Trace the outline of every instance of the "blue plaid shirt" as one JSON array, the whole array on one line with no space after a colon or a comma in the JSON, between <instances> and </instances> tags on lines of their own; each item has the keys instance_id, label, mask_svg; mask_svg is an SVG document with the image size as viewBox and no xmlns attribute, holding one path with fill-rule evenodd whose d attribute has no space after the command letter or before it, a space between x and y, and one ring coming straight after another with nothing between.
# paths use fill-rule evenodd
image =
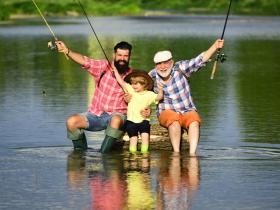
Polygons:
<instances>
[{"instance_id":1,"label":"blue plaid shirt","mask_svg":"<svg viewBox=\"0 0 280 210\"><path fill-rule=\"evenodd\" d=\"M171 71L171 79L165 85L162 79L157 73L156 69L150 70L149 74L155 82L154 85L154 92L158 94L157 81L161 82L164 86L164 97L162 101L158 104L157 113L158 117L163 110L172 110L182 114L191 110L196 110L196 108L193 101L189 83L186 77L190 77L192 73L198 71L201 67L205 66L205 62L203 60L202 54L201 54L194 58L189 60L179 61L175 63Z\"/></svg>"}]
</instances>

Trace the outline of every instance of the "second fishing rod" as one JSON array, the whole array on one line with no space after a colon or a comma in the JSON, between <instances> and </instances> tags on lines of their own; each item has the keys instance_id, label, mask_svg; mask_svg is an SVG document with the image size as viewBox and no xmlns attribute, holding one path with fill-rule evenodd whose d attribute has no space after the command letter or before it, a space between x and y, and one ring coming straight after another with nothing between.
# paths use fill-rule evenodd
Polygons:
<instances>
[{"instance_id":1,"label":"second fishing rod","mask_svg":"<svg viewBox=\"0 0 280 210\"><path fill-rule=\"evenodd\" d=\"M214 77L217 67L218 62L220 61L222 63L225 61L227 56L223 53L221 53L221 49L219 48L217 52L215 60L213 65L213 69L212 70L210 80L214 79ZM230 0L230 1L226 17L222 33L220 40L224 39L224 35L226 28L229 15L231 7L232 1L233 0Z\"/></svg>"}]
</instances>

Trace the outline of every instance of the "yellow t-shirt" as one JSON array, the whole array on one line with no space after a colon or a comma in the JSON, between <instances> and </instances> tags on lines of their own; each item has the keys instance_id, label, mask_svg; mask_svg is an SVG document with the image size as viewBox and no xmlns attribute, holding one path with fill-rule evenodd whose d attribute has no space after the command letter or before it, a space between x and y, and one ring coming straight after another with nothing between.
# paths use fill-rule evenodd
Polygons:
<instances>
[{"instance_id":1,"label":"yellow t-shirt","mask_svg":"<svg viewBox=\"0 0 280 210\"><path fill-rule=\"evenodd\" d=\"M139 123L143 121L144 120L151 120L148 118L143 118L140 113L140 111L154 103L157 103L157 101L155 100L157 96L157 94L151 91L144 91L140 93L139 92L135 92L131 85L127 83L126 84L126 88L129 94L130 93L132 96L132 98L128 104L127 113L127 120L131 121L135 123Z\"/></svg>"}]
</instances>

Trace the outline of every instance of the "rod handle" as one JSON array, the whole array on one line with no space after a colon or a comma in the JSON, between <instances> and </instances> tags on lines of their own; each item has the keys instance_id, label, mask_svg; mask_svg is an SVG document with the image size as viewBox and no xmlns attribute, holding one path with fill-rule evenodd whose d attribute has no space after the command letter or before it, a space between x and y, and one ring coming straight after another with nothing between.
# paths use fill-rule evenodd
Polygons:
<instances>
[{"instance_id":1,"label":"rod handle","mask_svg":"<svg viewBox=\"0 0 280 210\"><path fill-rule=\"evenodd\" d=\"M212 80L213 78L214 80L214 76L216 71L218 61L217 58L214 62L212 70L210 79Z\"/></svg>"},{"instance_id":2,"label":"rod handle","mask_svg":"<svg viewBox=\"0 0 280 210\"><path fill-rule=\"evenodd\" d=\"M65 57L68 61L69 59L68 55L64 52Z\"/></svg>"}]
</instances>

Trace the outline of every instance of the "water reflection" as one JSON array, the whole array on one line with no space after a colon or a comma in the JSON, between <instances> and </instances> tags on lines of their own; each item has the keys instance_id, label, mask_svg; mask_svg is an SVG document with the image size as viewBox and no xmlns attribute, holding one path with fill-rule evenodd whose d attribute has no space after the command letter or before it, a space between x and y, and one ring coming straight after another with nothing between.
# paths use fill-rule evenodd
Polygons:
<instances>
[{"instance_id":1,"label":"water reflection","mask_svg":"<svg viewBox=\"0 0 280 210\"><path fill-rule=\"evenodd\" d=\"M151 174L149 173L150 167L150 155L148 154L139 155L126 153L126 156L124 160L124 166L126 176L127 188L127 209L155 209L155 196L152 190L151 180Z\"/></svg>"},{"instance_id":2,"label":"water reflection","mask_svg":"<svg viewBox=\"0 0 280 210\"><path fill-rule=\"evenodd\" d=\"M158 209L180 209L185 210L190 209L191 205L192 199L199 186L200 178L199 161L197 157L192 157L184 160L177 154L172 154L169 160L164 160L165 158L162 159L160 169L158 176Z\"/></svg>"},{"instance_id":3,"label":"water reflection","mask_svg":"<svg viewBox=\"0 0 280 210\"><path fill-rule=\"evenodd\" d=\"M89 183L87 181L88 175L88 173L86 169L86 160L85 153L81 151L73 151L68 155L67 166L67 177L68 183L73 190L80 191L82 190L84 185Z\"/></svg>"},{"instance_id":4,"label":"water reflection","mask_svg":"<svg viewBox=\"0 0 280 210\"><path fill-rule=\"evenodd\" d=\"M122 179L121 174L118 168L108 168L107 164L105 159L103 159L106 169L104 169L103 173L98 173L95 171L90 171L89 182L90 180L91 197L92 209L102 209L106 210L113 209L119 210L124 208L126 204L126 197L127 185L124 179Z\"/></svg>"},{"instance_id":5,"label":"water reflection","mask_svg":"<svg viewBox=\"0 0 280 210\"><path fill-rule=\"evenodd\" d=\"M68 183L72 190L79 192L85 191L87 185L90 190L91 196L91 209L183 209L185 210L190 208L194 196L200 184L200 171L199 160L197 157L185 158L176 153L171 153L161 152L153 154L132 154L128 153L97 156L92 156L88 153L78 151L74 151L68 155L67 168L67 173Z\"/></svg>"}]
</instances>

